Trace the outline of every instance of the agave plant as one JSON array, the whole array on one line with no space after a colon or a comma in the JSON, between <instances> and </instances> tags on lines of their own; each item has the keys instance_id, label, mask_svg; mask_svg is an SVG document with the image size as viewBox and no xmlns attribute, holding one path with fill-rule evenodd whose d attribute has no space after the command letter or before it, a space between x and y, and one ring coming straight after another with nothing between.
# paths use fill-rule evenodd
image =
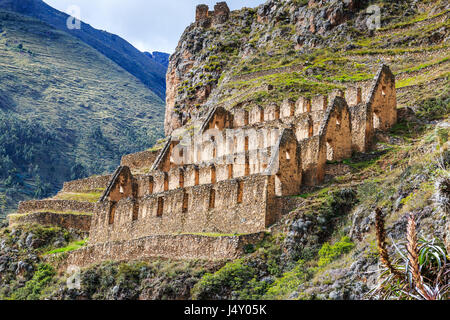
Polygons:
<instances>
[{"instance_id":1,"label":"agave plant","mask_svg":"<svg viewBox=\"0 0 450 320\"><path fill-rule=\"evenodd\" d=\"M445 246L442 242L436 239L431 240L423 239L417 240L416 222L413 215L409 215L408 219L407 238L405 242L396 243L392 241L397 254L392 260L388 253L386 241L386 234L384 226L384 220L381 210L377 208L376 217L376 228L379 254L383 266L381 276L381 282L379 286L369 293L369 297L373 299L406 299L429 300L441 300L448 299L450 294L450 266Z\"/></svg>"}]
</instances>

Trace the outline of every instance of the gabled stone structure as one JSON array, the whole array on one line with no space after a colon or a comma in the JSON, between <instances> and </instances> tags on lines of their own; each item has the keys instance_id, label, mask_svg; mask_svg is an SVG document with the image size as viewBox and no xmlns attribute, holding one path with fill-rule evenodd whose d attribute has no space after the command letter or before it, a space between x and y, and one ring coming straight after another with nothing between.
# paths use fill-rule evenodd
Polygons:
<instances>
[{"instance_id":1,"label":"gabled stone structure","mask_svg":"<svg viewBox=\"0 0 450 320\"><path fill-rule=\"evenodd\" d=\"M165 251L161 254L158 243L164 248L168 248L167 239L173 239L174 252L184 252L184 256L197 258L206 256L196 252L187 252L182 250L198 250L202 242L207 257L235 257L241 240L261 239L257 236L240 238L226 249L223 238L207 240L203 237L184 237L179 235L209 233L232 234L260 234L280 219L290 202L285 197L300 194L302 186L318 186L324 181L328 161L341 161L351 157L352 152L365 152L369 150L376 130L389 130L397 121L396 106L395 78L387 66L382 65L370 88L349 87L345 92L337 90L326 96L317 96L310 100L299 96L297 101L287 100L281 105L257 106L249 110L239 107L229 111L221 107L214 108L205 116L201 125L181 138L169 137L156 158L148 173L138 175L140 163L148 169L148 162L139 155L127 157L128 161L133 164L133 173L128 166L120 166L113 174L99 202L95 205L90 232L90 247L74 254L73 260L84 259L89 255L89 261L95 261L94 253L104 247L123 259L123 247L132 252L136 251L134 244L141 247L146 256L176 257ZM200 20L210 16L205 7L198 7L198 16ZM196 240L197 246L185 242L187 238ZM20 206L30 211L35 204ZM362 92L369 92L364 103ZM97 185L90 181L85 181L89 185ZM225 252L214 253L219 248Z\"/></svg>"}]
</instances>

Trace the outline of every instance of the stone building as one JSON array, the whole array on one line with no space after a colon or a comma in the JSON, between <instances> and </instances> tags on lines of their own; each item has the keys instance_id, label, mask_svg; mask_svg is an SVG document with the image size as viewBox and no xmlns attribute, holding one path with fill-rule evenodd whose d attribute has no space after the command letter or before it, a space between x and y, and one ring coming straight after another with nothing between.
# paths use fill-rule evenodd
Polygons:
<instances>
[{"instance_id":1,"label":"stone building","mask_svg":"<svg viewBox=\"0 0 450 320\"><path fill-rule=\"evenodd\" d=\"M300 194L302 185L317 185L323 182L327 161L339 161L350 158L353 151L368 151L375 130L388 130L396 121L395 79L388 67L383 65L375 78L366 103L361 100L361 88L350 88L345 92L334 92L330 97L318 96L310 100L301 98L296 101L285 101L281 107L273 104L265 107L256 107L249 111L242 109L226 110L220 107L212 109L206 116L202 125L193 135L187 133L181 140L171 136L153 164L150 172L145 175L132 175L128 167L120 167L112 177L93 218L91 230L91 242L102 242L116 240L129 240L156 234L191 233L256 233L265 230L280 217L282 208L279 204L283 197Z\"/></svg>"},{"instance_id":2,"label":"stone building","mask_svg":"<svg viewBox=\"0 0 450 320\"><path fill-rule=\"evenodd\" d=\"M150 152L126 156L121 165L110 178L99 202L95 205L90 225L90 246L73 253L70 262L82 265L86 261L95 261L95 254L105 255L102 251L105 247L123 257L122 248L135 252L137 243L148 256L156 255L177 258L170 253L183 252L183 256L194 258L234 257L243 245L260 237L239 235L256 235L267 230L289 209L287 197L300 194L303 186L315 186L323 183L328 161L339 161L350 158L353 152L368 152L376 130L389 130L397 121L395 77L386 65L382 65L370 88L350 87L345 92L336 91L327 96L317 96L310 100L300 96L297 101L287 100L280 105L257 106L250 110L239 108L228 110L221 107L214 108L204 117L202 125L197 128L187 128L182 138L168 137L165 145L157 154ZM225 243L223 239L203 238L211 233L236 236ZM198 6L196 15L199 20L209 17L208 7ZM139 166L146 166L148 173L139 173ZM220 14L226 14L227 10L221 7ZM189 243L183 235L191 235ZM368 92L364 101L363 92ZM161 255L161 247L166 249Z\"/></svg>"}]
</instances>

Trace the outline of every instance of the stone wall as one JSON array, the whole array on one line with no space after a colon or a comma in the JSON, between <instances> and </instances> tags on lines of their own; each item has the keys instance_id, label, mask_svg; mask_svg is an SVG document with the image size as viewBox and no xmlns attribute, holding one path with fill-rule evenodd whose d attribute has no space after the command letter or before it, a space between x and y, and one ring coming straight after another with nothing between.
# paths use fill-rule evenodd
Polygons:
<instances>
[{"instance_id":1,"label":"stone wall","mask_svg":"<svg viewBox=\"0 0 450 320\"><path fill-rule=\"evenodd\" d=\"M203 4L197 5L196 10L196 24L201 27L205 28L209 28L213 25L219 25L224 23L229 20L230 10L226 2L218 2L214 7L214 11L209 11L208 5Z\"/></svg>"},{"instance_id":2,"label":"stone wall","mask_svg":"<svg viewBox=\"0 0 450 320\"><path fill-rule=\"evenodd\" d=\"M105 242L111 240L130 240L153 234L196 233L212 232L217 233L250 233L259 232L266 229L267 198L274 196L274 190L269 190L271 177L259 175L238 179L223 181L214 185L210 184L184 188L146 196L141 199L124 198L117 203L104 202L100 204L92 219L91 238L92 243ZM133 213L136 204L138 208L136 217ZM111 220L112 209L115 214Z\"/></svg>"},{"instance_id":3,"label":"stone wall","mask_svg":"<svg viewBox=\"0 0 450 320\"><path fill-rule=\"evenodd\" d=\"M351 158L352 154L352 125L350 112L345 99L340 96L336 96L327 110L323 124L319 133L327 151L327 161L340 161Z\"/></svg>"},{"instance_id":4,"label":"stone wall","mask_svg":"<svg viewBox=\"0 0 450 320\"><path fill-rule=\"evenodd\" d=\"M111 175L106 175L104 176L96 176L64 183L63 187L62 192L66 192L81 193L95 191L105 189L110 181Z\"/></svg>"},{"instance_id":5,"label":"stone wall","mask_svg":"<svg viewBox=\"0 0 450 320\"><path fill-rule=\"evenodd\" d=\"M50 226L56 226L61 227L65 229L74 229L86 232L89 232L90 230L92 215L90 214L69 214L46 212L34 212L36 213L24 214L20 214L12 215L8 216L9 222L10 227L20 224L32 224L36 223L41 225Z\"/></svg>"},{"instance_id":6,"label":"stone wall","mask_svg":"<svg viewBox=\"0 0 450 320\"><path fill-rule=\"evenodd\" d=\"M389 68L385 65L383 65L378 72L377 76L375 78L368 101L367 101L373 113L373 128L384 131L389 129L397 123L397 103L395 83L395 77Z\"/></svg>"},{"instance_id":7,"label":"stone wall","mask_svg":"<svg viewBox=\"0 0 450 320\"><path fill-rule=\"evenodd\" d=\"M82 202L78 201L66 200L32 200L34 201L19 202L18 213L21 214L30 213L42 211L47 211L60 213L61 212L72 212L89 213L93 213L96 207L96 203Z\"/></svg>"},{"instance_id":8,"label":"stone wall","mask_svg":"<svg viewBox=\"0 0 450 320\"><path fill-rule=\"evenodd\" d=\"M151 168L159 153L159 151L145 151L137 153L123 156L121 162L121 166L125 166L129 167L132 171L141 169L146 168Z\"/></svg>"},{"instance_id":9,"label":"stone wall","mask_svg":"<svg viewBox=\"0 0 450 320\"><path fill-rule=\"evenodd\" d=\"M244 252L245 248L250 244L255 244L263 240L265 235L264 233L253 234L237 236L231 236L211 237L199 235L155 235L133 240L123 241L114 241L93 245L71 252L65 260L64 265L60 267L63 269L72 266L86 267L90 265L107 261L121 261L144 260L154 258L162 258L176 260L208 260L212 261L233 260L240 257Z\"/></svg>"}]
</instances>

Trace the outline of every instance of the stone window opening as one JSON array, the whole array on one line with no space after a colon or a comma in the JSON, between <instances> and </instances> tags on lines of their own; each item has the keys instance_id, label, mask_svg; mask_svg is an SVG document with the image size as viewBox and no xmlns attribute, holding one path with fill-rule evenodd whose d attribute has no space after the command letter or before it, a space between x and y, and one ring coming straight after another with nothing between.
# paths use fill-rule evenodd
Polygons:
<instances>
[{"instance_id":1,"label":"stone window opening","mask_svg":"<svg viewBox=\"0 0 450 320\"><path fill-rule=\"evenodd\" d=\"M382 86L382 95L385 96L386 96L386 91L387 87L386 86Z\"/></svg>"},{"instance_id":2,"label":"stone window opening","mask_svg":"<svg viewBox=\"0 0 450 320\"><path fill-rule=\"evenodd\" d=\"M180 159L184 159L184 150L182 147L179 151L179 157Z\"/></svg>"},{"instance_id":3,"label":"stone window opening","mask_svg":"<svg viewBox=\"0 0 450 320\"><path fill-rule=\"evenodd\" d=\"M215 207L215 198L216 194L215 193L215 189L211 189L210 191L209 204L209 209L214 209Z\"/></svg>"},{"instance_id":4,"label":"stone window opening","mask_svg":"<svg viewBox=\"0 0 450 320\"><path fill-rule=\"evenodd\" d=\"M215 166L212 166L211 169L211 184L215 184L217 182L216 175L216 170Z\"/></svg>"},{"instance_id":5,"label":"stone window opening","mask_svg":"<svg viewBox=\"0 0 450 320\"><path fill-rule=\"evenodd\" d=\"M290 151L291 150L287 150L286 153L286 160L291 160Z\"/></svg>"},{"instance_id":6,"label":"stone window opening","mask_svg":"<svg viewBox=\"0 0 450 320\"><path fill-rule=\"evenodd\" d=\"M133 210L132 221L137 221L139 218L139 205L136 201L133 206Z\"/></svg>"},{"instance_id":7,"label":"stone window opening","mask_svg":"<svg viewBox=\"0 0 450 320\"><path fill-rule=\"evenodd\" d=\"M164 191L168 191L169 189L169 178L167 173L164 173Z\"/></svg>"},{"instance_id":8,"label":"stone window opening","mask_svg":"<svg viewBox=\"0 0 450 320\"><path fill-rule=\"evenodd\" d=\"M182 213L186 213L188 212L189 200L189 195L186 193L184 193L183 198L183 200Z\"/></svg>"},{"instance_id":9,"label":"stone window opening","mask_svg":"<svg viewBox=\"0 0 450 320\"><path fill-rule=\"evenodd\" d=\"M161 197L158 198L157 216L158 217L162 217L164 209L164 199Z\"/></svg>"},{"instance_id":10,"label":"stone window opening","mask_svg":"<svg viewBox=\"0 0 450 320\"><path fill-rule=\"evenodd\" d=\"M233 164L228 164L228 178L229 180L233 179Z\"/></svg>"},{"instance_id":11,"label":"stone window opening","mask_svg":"<svg viewBox=\"0 0 450 320\"><path fill-rule=\"evenodd\" d=\"M250 164L249 157L247 154L245 157L245 172L244 174L245 176L249 176L250 174Z\"/></svg>"},{"instance_id":12,"label":"stone window opening","mask_svg":"<svg viewBox=\"0 0 450 320\"><path fill-rule=\"evenodd\" d=\"M314 127L312 123L309 123L308 134L309 138L313 137L314 133Z\"/></svg>"},{"instance_id":13,"label":"stone window opening","mask_svg":"<svg viewBox=\"0 0 450 320\"><path fill-rule=\"evenodd\" d=\"M326 144L327 152L327 160L329 161L333 161L334 157L334 151L332 145L332 141L333 140L329 139Z\"/></svg>"},{"instance_id":14,"label":"stone window opening","mask_svg":"<svg viewBox=\"0 0 450 320\"><path fill-rule=\"evenodd\" d=\"M153 177L150 177L149 184L149 194L153 194L154 190L154 181Z\"/></svg>"},{"instance_id":15,"label":"stone window opening","mask_svg":"<svg viewBox=\"0 0 450 320\"><path fill-rule=\"evenodd\" d=\"M194 173L194 177L195 183L194 181L195 186L198 186L199 184L199 169L197 168L195 168Z\"/></svg>"},{"instance_id":16,"label":"stone window opening","mask_svg":"<svg viewBox=\"0 0 450 320\"><path fill-rule=\"evenodd\" d=\"M244 187L244 183L243 181L239 181L238 184L237 199L237 203L239 204L243 203L243 195Z\"/></svg>"},{"instance_id":17,"label":"stone window opening","mask_svg":"<svg viewBox=\"0 0 450 320\"><path fill-rule=\"evenodd\" d=\"M115 220L115 215L116 207L117 203L116 202L112 202L110 206L109 215L109 225L113 225Z\"/></svg>"},{"instance_id":18,"label":"stone window opening","mask_svg":"<svg viewBox=\"0 0 450 320\"><path fill-rule=\"evenodd\" d=\"M245 138L245 149L244 149L246 153L249 149L249 138L247 135Z\"/></svg>"},{"instance_id":19,"label":"stone window opening","mask_svg":"<svg viewBox=\"0 0 450 320\"><path fill-rule=\"evenodd\" d=\"M179 175L179 186L180 188L184 188L185 179L184 172L180 170Z\"/></svg>"},{"instance_id":20,"label":"stone window opening","mask_svg":"<svg viewBox=\"0 0 450 320\"><path fill-rule=\"evenodd\" d=\"M124 189L123 185L120 185L119 190L120 193L123 194L124 194Z\"/></svg>"}]
</instances>

